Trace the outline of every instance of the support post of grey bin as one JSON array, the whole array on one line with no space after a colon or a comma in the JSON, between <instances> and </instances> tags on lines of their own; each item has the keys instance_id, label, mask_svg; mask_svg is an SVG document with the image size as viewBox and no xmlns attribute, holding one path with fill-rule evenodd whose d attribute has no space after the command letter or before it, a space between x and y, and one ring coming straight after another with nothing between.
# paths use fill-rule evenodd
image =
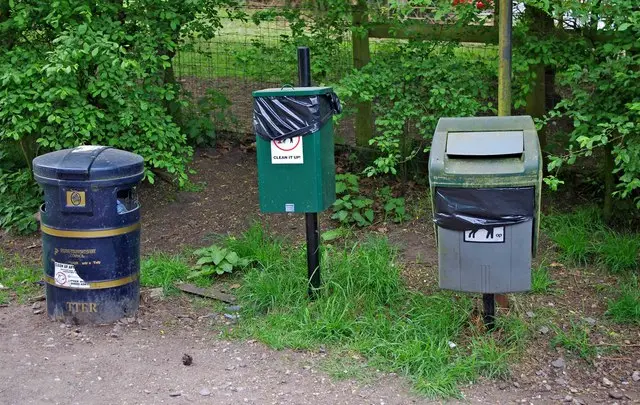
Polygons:
<instances>
[{"instance_id":1,"label":"support post of grey bin","mask_svg":"<svg viewBox=\"0 0 640 405\"><path fill-rule=\"evenodd\" d=\"M319 248L320 236L318 224L318 213L305 213L306 229L307 255L308 277L308 293L310 298L313 299L317 296L317 290L321 287L320 268L320 261ZM298 75L300 87L311 87L310 51L308 47L298 47Z\"/></svg>"},{"instance_id":2,"label":"support post of grey bin","mask_svg":"<svg viewBox=\"0 0 640 405\"><path fill-rule=\"evenodd\" d=\"M483 294L483 320L487 330L493 330L495 323L495 299L494 294Z\"/></svg>"}]
</instances>

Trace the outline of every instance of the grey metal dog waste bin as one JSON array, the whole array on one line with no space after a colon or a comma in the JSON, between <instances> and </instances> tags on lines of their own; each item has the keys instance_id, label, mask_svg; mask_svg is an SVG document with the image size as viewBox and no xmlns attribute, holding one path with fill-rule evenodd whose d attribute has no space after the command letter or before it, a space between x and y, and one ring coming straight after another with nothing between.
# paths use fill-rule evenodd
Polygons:
<instances>
[{"instance_id":1,"label":"grey metal dog waste bin","mask_svg":"<svg viewBox=\"0 0 640 405\"><path fill-rule=\"evenodd\" d=\"M528 116L505 117L443 118L439 120L434 136L429 161L429 176L438 248L440 288L488 294L526 291L531 289L531 261L537 247L542 173L540 146L533 120Z\"/></svg>"}]
</instances>

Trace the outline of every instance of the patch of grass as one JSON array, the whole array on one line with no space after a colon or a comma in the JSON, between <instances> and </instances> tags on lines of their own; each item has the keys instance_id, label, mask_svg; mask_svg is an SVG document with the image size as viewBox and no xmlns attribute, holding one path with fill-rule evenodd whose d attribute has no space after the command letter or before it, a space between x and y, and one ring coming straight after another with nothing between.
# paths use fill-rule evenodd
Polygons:
<instances>
[{"instance_id":1,"label":"patch of grass","mask_svg":"<svg viewBox=\"0 0 640 405\"><path fill-rule=\"evenodd\" d=\"M591 263L597 263L607 268L614 273L620 273L632 271L640 267L640 235L617 232L606 227L601 218L598 207L589 207L579 209L572 213L548 215L544 217L542 223L544 228L560 250L561 258L577 265L585 265Z\"/></svg>"},{"instance_id":2,"label":"patch of grass","mask_svg":"<svg viewBox=\"0 0 640 405\"><path fill-rule=\"evenodd\" d=\"M178 281L184 281L192 270L184 257L179 255L171 255L163 253L159 253L151 256L143 260L141 264L141 277L140 281L142 286L149 287L162 287L165 294L169 294L176 293L178 290L174 287L174 283Z\"/></svg>"},{"instance_id":3,"label":"patch of grass","mask_svg":"<svg viewBox=\"0 0 640 405\"><path fill-rule=\"evenodd\" d=\"M590 361L595 357L598 352L597 347L590 342L590 328L586 325L573 321L572 320L567 332L557 327L553 327L556 334L550 342L552 346L562 346L567 350L577 355L585 360Z\"/></svg>"},{"instance_id":4,"label":"patch of grass","mask_svg":"<svg viewBox=\"0 0 640 405\"><path fill-rule=\"evenodd\" d=\"M557 283L551 277L548 267L542 262L538 267L534 268L532 272L532 292L536 294L544 294L551 293L553 289L551 288Z\"/></svg>"},{"instance_id":5,"label":"patch of grass","mask_svg":"<svg viewBox=\"0 0 640 405\"><path fill-rule=\"evenodd\" d=\"M0 304L6 304L15 299L20 303L25 303L30 298L42 293L42 286L37 284L42 278L42 269L22 264L18 259L11 259L0 253L0 283L5 289L0 289Z\"/></svg>"},{"instance_id":6,"label":"patch of grass","mask_svg":"<svg viewBox=\"0 0 640 405\"><path fill-rule=\"evenodd\" d=\"M355 353L346 351L338 353L329 356L321 362L319 368L333 378L337 380L346 380L344 379L356 380L362 383L367 383L372 381L375 376L367 362L362 357Z\"/></svg>"},{"instance_id":7,"label":"patch of grass","mask_svg":"<svg viewBox=\"0 0 640 405\"><path fill-rule=\"evenodd\" d=\"M504 376L508 371L508 358L517 348L515 342L525 338L521 325L514 321L504 338L489 336L469 336L470 317L473 307L472 299L446 292L426 296L406 289L401 278L401 269L395 261L395 251L385 239L374 238L361 242L326 247L322 254L322 286L315 300L309 302L307 295L305 249L291 247L281 241L272 239L256 225L241 237L230 241L229 248L254 261L254 268L246 273L238 295L243 308L242 321L234 333L239 336L256 338L276 348L314 349L322 345L330 345L363 358L370 366L407 375L418 390L431 397L446 397L459 396L458 385L472 381L482 375L491 377Z\"/></svg>"},{"instance_id":8,"label":"patch of grass","mask_svg":"<svg viewBox=\"0 0 640 405\"><path fill-rule=\"evenodd\" d=\"M640 252L640 235L628 234L623 234L609 230L604 230L596 234L593 244L593 250L598 263L605 266L613 273L617 274L637 270L640 266L639 260Z\"/></svg>"},{"instance_id":9,"label":"patch of grass","mask_svg":"<svg viewBox=\"0 0 640 405\"><path fill-rule=\"evenodd\" d=\"M640 289L638 285L638 279L634 276L629 281L621 284L620 289L621 293L617 298L608 302L608 309L606 314L612 318L616 323L633 324L640 325Z\"/></svg>"},{"instance_id":10,"label":"patch of grass","mask_svg":"<svg viewBox=\"0 0 640 405\"><path fill-rule=\"evenodd\" d=\"M603 227L598 208L597 207L581 208L572 213L564 214L556 214L545 216L542 221L543 226L551 238L559 248L562 258L578 265L587 265L593 256L592 245L592 239L595 233L599 232Z\"/></svg>"}]
</instances>

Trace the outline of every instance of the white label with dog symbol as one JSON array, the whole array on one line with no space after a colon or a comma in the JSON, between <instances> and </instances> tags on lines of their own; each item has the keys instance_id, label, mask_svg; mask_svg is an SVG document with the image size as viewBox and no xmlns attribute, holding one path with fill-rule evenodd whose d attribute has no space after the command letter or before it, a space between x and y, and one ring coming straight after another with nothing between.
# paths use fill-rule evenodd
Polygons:
<instances>
[{"instance_id":1,"label":"white label with dog symbol","mask_svg":"<svg viewBox=\"0 0 640 405\"><path fill-rule=\"evenodd\" d=\"M475 230L464 230L464 241L474 243L503 243L505 240L504 229L503 225L498 227L492 227L482 228Z\"/></svg>"},{"instance_id":2,"label":"white label with dog symbol","mask_svg":"<svg viewBox=\"0 0 640 405\"><path fill-rule=\"evenodd\" d=\"M56 286L81 289L86 289L90 288L90 284L84 281L77 273L73 265L69 264L54 262L54 278Z\"/></svg>"},{"instance_id":3,"label":"white label with dog symbol","mask_svg":"<svg viewBox=\"0 0 640 405\"><path fill-rule=\"evenodd\" d=\"M301 136L275 141L271 141L271 146L272 164L303 164L303 140Z\"/></svg>"}]
</instances>

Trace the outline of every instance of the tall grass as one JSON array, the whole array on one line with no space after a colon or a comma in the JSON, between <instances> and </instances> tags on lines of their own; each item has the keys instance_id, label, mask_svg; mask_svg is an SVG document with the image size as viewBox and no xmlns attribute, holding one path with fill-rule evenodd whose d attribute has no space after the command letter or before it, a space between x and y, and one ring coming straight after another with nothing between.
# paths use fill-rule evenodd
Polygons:
<instances>
[{"instance_id":1,"label":"tall grass","mask_svg":"<svg viewBox=\"0 0 640 405\"><path fill-rule=\"evenodd\" d=\"M7 255L0 251L0 284L4 287L0 289L0 304L7 304L13 299L20 303L24 303L30 298L42 292L42 287L37 283L42 279L43 273L42 269L27 265L14 258Z\"/></svg>"},{"instance_id":2,"label":"tall grass","mask_svg":"<svg viewBox=\"0 0 640 405\"><path fill-rule=\"evenodd\" d=\"M306 263L303 249L291 247L266 235L258 226L251 228L243 237L229 241L230 248L255 261L256 267L246 274L238 295L244 311L239 333L259 339L276 348L310 349L323 345L332 345L342 351L356 352L365 357L370 364L380 369L404 373L412 380L418 390L430 396L439 397L459 396L458 385L472 381L481 375L495 377L507 374L509 355L517 348L513 340L508 341L470 333L469 320L473 305L470 299L444 292L427 296L410 291L404 285L401 278L401 270L395 260L395 251L385 239L373 238L341 247L327 247L322 253L322 274L323 284L316 299L310 302L307 297Z\"/></svg>"},{"instance_id":3,"label":"tall grass","mask_svg":"<svg viewBox=\"0 0 640 405\"><path fill-rule=\"evenodd\" d=\"M591 263L599 264L609 269L612 273L616 274L634 271L640 267L640 235L631 233L621 233L606 227L600 216L598 208L594 207L588 207L579 209L571 213L549 215L544 217L542 223L545 230L557 246L563 259L578 265L585 265Z\"/></svg>"},{"instance_id":4,"label":"tall grass","mask_svg":"<svg viewBox=\"0 0 640 405\"><path fill-rule=\"evenodd\" d=\"M622 283L620 287L620 295L615 299L609 301L607 313L613 320L619 323L626 323L640 325L640 288L638 284L637 276L633 275L629 280Z\"/></svg>"}]
</instances>

